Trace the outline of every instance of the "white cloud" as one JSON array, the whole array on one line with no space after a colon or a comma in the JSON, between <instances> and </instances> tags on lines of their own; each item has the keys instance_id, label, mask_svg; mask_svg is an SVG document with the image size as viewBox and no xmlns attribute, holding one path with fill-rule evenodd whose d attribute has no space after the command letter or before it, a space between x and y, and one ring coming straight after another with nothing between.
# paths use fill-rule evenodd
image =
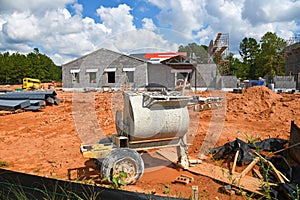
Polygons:
<instances>
[{"instance_id":1,"label":"white cloud","mask_svg":"<svg viewBox=\"0 0 300 200\"><path fill-rule=\"evenodd\" d=\"M278 36L287 39L300 31L299 25L300 13L300 1L288 0L275 0L271 2L266 0L216 0L212 1L206 0L151 0L145 1L145 6L148 2L160 9L159 13L151 18L148 16L144 18L140 11L138 16L132 16L136 13L135 7L131 7L125 4L120 4L116 7L107 7L101 6L95 10L101 22L97 22L90 17L83 16L84 7L75 0L0 0L0 51L18 51L22 53L27 53L35 47L39 47L41 52L50 56L57 64L61 64L103 47L126 53L141 50L159 49L169 51L176 51L179 44L185 45L189 42L196 42L201 44L208 45L210 40L215 38L218 32L229 33L231 51L236 51L240 43L244 37L252 37L259 40L267 31L276 32ZM137 28L134 23L136 19L140 20L141 28ZM66 9L67 3L73 12ZM150 8L145 7L148 13Z\"/></svg>"},{"instance_id":2,"label":"white cloud","mask_svg":"<svg viewBox=\"0 0 300 200\"><path fill-rule=\"evenodd\" d=\"M82 10L83 12L83 6L80 4L75 3L72 7L75 11L76 15L77 15L81 16Z\"/></svg>"},{"instance_id":3,"label":"white cloud","mask_svg":"<svg viewBox=\"0 0 300 200\"><path fill-rule=\"evenodd\" d=\"M212 1L206 0L175 0L171 1L159 0L147 0L151 3L159 7L161 11L157 17L161 26L165 26L173 28L176 31L182 31L190 41L200 41L200 44L208 45L210 40L215 39L218 32L229 33L230 45L229 47L231 51L237 51L239 44L244 37L252 37L258 40L268 31L277 33L280 38L287 39L292 36L294 32L299 32L300 8L300 1L288 0L276 0L272 1L264 0L216 0Z\"/></svg>"},{"instance_id":4,"label":"white cloud","mask_svg":"<svg viewBox=\"0 0 300 200\"><path fill-rule=\"evenodd\" d=\"M36 17L28 12L16 13L17 12L13 13L11 17L7 19L7 21L3 24L2 29L4 37L6 40L16 42L14 43L25 42L33 42L35 37L36 37L40 34L38 27L38 21Z\"/></svg>"},{"instance_id":5,"label":"white cloud","mask_svg":"<svg viewBox=\"0 0 300 200\"><path fill-rule=\"evenodd\" d=\"M145 18L142 20L143 24L143 28L149 30L155 30L156 28L155 24L154 24L152 19L150 18Z\"/></svg>"},{"instance_id":6,"label":"white cloud","mask_svg":"<svg viewBox=\"0 0 300 200\"><path fill-rule=\"evenodd\" d=\"M153 4L159 7L161 11L157 17L161 26L170 28L183 33L187 39L193 39L193 31L198 31L203 25L204 27L203 21L205 13L204 8L203 10L204 1L194 0L176 0L168 1L152 0L148 0Z\"/></svg>"},{"instance_id":7,"label":"white cloud","mask_svg":"<svg viewBox=\"0 0 300 200\"><path fill-rule=\"evenodd\" d=\"M75 14L73 15L67 10L63 4L51 7L50 9L45 9L43 13L34 11L36 5L31 7L27 5L25 12L20 9L14 10L17 6L17 4L4 2L6 8L12 9L11 13L0 13L0 27L2 27L0 34L0 51L7 51L15 50L21 53L27 53L37 46L43 48L39 51L48 55L54 60L56 64L62 64L91 52L99 48L107 48L125 53L134 50L132 49L162 48L176 51L178 46L167 41L160 35L154 32L155 26L152 20L145 18L143 21L144 25L142 29L137 29L133 22L134 17L131 13L131 8L127 5L121 4L117 7L109 8L101 7L97 9L97 13L101 19L102 23L96 23L94 19L82 16L83 6L77 3L72 5Z\"/></svg>"},{"instance_id":8,"label":"white cloud","mask_svg":"<svg viewBox=\"0 0 300 200\"><path fill-rule=\"evenodd\" d=\"M282 22L286 22L295 20L299 20L300 16L300 1L286 0L285 1L279 0L274 0L271 2L267 0L262 0L258 1L254 0L245 0L245 1L242 13L243 19L249 20L249 22L253 25L262 24L260 23Z\"/></svg>"},{"instance_id":9,"label":"white cloud","mask_svg":"<svg viewBox=\"0 0 300 200\"><path fill-rule=\"evenodd\" d=\"M109 38L102 43L101 46L113 50L124 53L136 52L138 50L142 51L144 50L153 51L153 49L164 51L177 51L178 47L179 46L175 43L171 43L166 40L164 40L162 36L155 33L149 30L143 29L139 29L141 30L133 30L117 34L110 38Z\"/></svg>"},{"instance_id":10,"label":"white cloud","mask_svg":"<svg viewBox=\"0 0 300 200\"><path fill-rule=\"evenodd\" d=\"M102 6L98 9L97 8L97 13L103 21L103 25L107 27L111 28L113 33L117 33L121 32L135 29L135 27L133 23L133 17L130 13L131 8L127 5L125 4L121 4L117 7L110 8L106 8Z\"/></svg>"},{"instance_id":11,"label":"white cloud","mask_svg":"<svg viewBox=\"0 0 300 200\"><path fill-rule=\"evenodd\" d=\"M25 0L1 0L0 3L0 12L4 12L9 13L13 11L21 12L26 11L30 11L36 13L42 13L46 11L51 9L62 8L67 4L73 3L77 1L77 0L29 0L23 1Z\"/></svg>"}]
</instances>

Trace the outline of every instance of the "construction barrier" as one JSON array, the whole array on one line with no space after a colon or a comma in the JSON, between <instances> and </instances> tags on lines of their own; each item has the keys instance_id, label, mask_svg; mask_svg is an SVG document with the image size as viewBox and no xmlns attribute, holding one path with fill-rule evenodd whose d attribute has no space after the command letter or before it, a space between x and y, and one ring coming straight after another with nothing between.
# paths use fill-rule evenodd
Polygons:
<instances>
[{"instance_id":1,"label":"construction barrier","mask_svg":"<svg viewBox=\"0 0 300 200\"><path fill-rule=\"evenodd\" d=\"M28 200L49 199L66 199L70 200L75 199L75 200L84 199L91 199L112 200L110 199L119 200L148 200L179 199L177 198L159 196L148 194L138 193L121 190L113 189L102 187L66 181L43 177L11 171L3 169L0 169L0 199L7 200L24 199Z\"/></svg>"}]
</instances>

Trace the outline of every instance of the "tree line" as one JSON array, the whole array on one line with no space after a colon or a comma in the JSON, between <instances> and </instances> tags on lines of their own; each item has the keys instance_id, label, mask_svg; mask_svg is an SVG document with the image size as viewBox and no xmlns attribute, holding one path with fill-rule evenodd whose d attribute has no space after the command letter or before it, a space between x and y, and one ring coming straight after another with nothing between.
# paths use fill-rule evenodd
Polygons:
<instances>
[{"instance_id":1,"label":"tree line","mask_svg":"<svg viewBox=\"0 0 300 200\"><path fill-rule=\"evenodd\" d=\"M287 42L283 39L277 36L276 33L268 32L261 37L260 41L250 37L245 37L240 43L239 48L239 52L240 58L236 58L233 53L230 52L227 57L221 58L229 62L229 70L225 72L223 69L219 69L222 75L235 75L243 80L248 79L258 79L259 77L263 77L267 75L273 76L276 75L285 75L285 51L287 46ZM208 63L208 56L207 51L208 47L203 45L197 45L196 43L192 43L185 46L179 46L178 52L188 52L188 56L189 55L195 54L197 59L197 63ZM218 65L218 58L214 58L215 63ZM220 64L219 67L223 67Z\"/></svg>"},{"instance_id":2,"label":"tree line","mask_svg":"<svg viewBox=\"0 0 300 200\"><path fill-rule=\"evenodd\" d=\"M34 48L34 51L29 53L26 55L21 54L17 52L11 54L8 52L0 53L0 84L18 84L22 83L22 79L26 77L39 79L43 82L58 81L62 81L62 70L60 66L56 66L53 61L49 57L44 54L40 53L38 48Z\"/></svg>"}]
</instances>

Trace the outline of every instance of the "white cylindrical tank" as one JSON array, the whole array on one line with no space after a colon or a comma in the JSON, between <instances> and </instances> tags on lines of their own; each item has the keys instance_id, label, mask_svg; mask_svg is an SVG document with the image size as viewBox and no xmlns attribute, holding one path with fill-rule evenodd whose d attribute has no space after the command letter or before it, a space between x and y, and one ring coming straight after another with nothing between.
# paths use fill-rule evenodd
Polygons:
<instances>
[{"instance_id":1,"label":"white cylindrical tank","mask_svg":"<svg viewBox=\"0 0 300 200\"><path fill-rule=\"evenodd\" d=\"M184 136L187 132L189 127L189 115L187 107L187 104L189 100L189 96L183 95L179 93L171 95L165 95L158 93L148 93L126 92L124 95L124 97L123 129L126 135L128 135L131 141L137 141L157 139L167 139Z\"/></svg>"}]
</instances>

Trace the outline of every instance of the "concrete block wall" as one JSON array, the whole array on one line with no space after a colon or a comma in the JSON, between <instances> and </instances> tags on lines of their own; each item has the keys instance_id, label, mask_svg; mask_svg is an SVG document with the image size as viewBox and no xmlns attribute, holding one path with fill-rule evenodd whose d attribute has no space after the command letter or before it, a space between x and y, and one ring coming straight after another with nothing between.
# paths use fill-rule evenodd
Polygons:
<instances>
[{"instance_id":1,"label":"concrete block wall","mask_svg":"<svg viewBox=\"0 0 300 200\"><path fill-rule=\"evenodd\" d=\"M300 43L296 43L291 45L286 48L286 62L285 75L293 75L296 82L296 89L300 90Z\"/></svg>"},{"instance_id":2,"label":"concrete block wall","mask_svg":"<svg viewBox=\"0 0 300 200\"><path fill-rule=\"evenodd\" d=\"M63 88L98 88L105 87L120 88L121 85L125 83L126 79L126 72L123 71L123 68L135 68L134 75L134 83L130 83L133 88L136 85L140 85L144 84L147 80L147 76L145 72L147 67L147 63L143 61L121 54L109 50L103 49L99 49L99 50L70 62L63 65L62 69L63 77ZM107 74L105 71L106 68L116 68L115 75L115 83L107 83ZM96 79L95 83L90 83L89 74L85 71L88 69L99 69L96 73ZM72 80L72 75L70 71L73 69L79 69L79 83Z\"/></svg>"},{"instance_id":3,"label":"concrete block wall","mask_svg":"<svg viewBox=\"0 0 300 200\"><path fill-rule=\"evenodd\" d=\"M221 76L218 71L217 66L218 65L212 64L198 64L196 67L196 71L194 71L194 72L191 79L191 87L193 88L197 87L196 88L200 90L212 90L216 89L221 90L229 90L237 87L237 77L235 76Z\"/></svg>"},{"instance_id":4,"label":"concrete block wall","mask_svg":"<svg viewBox=\"0 0 300 200\"><path fill-rule=\"evenodd\" d=\"M294 80L294 76L274 76L273 81L274 79L274 82L275 88L280 89L296 89L296 81Z\"/></svg>"},{"instance_id":5,"label":"concrete block wall","mask_svg":"<svg viewBox=\"0 0 300 200\"><path fill-rule=\"evenodd\" d=\"M172 69L170 66L162 64L153 64L149 63L148 66L147 70L148 76L148 83L154 83L162 85L166 87L171 90L175 88L175 77L174 73L171 73L171 69Z\"/></svg>"}]
</instances>

